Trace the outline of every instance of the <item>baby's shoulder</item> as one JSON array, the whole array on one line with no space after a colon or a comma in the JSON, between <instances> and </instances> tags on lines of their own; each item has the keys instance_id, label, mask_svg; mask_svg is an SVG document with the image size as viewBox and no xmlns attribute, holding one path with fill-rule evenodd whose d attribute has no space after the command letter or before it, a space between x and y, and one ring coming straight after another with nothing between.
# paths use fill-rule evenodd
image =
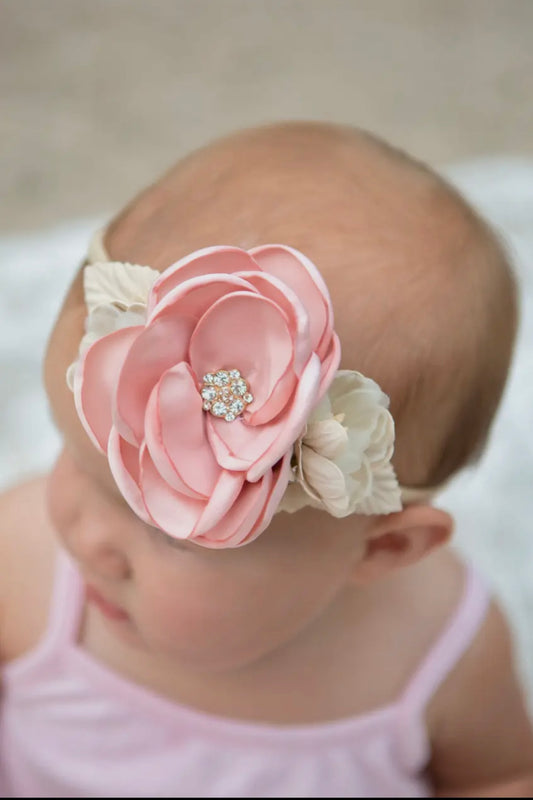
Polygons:
<instances>
[{"instance_id":1,"label":"baby's shoulder","mask_svg":"<svg viewBox=\"0 0 533 800\"><path fill-rule=\"evenodd\" d=\"M342 665L344 686L348 685L353 696L353 713L365 712L374 708L396 702L404 695L422 665L434 650L462 601L467 573L463 562L450 549L442 549L416 564L393 573L385 580L366 585L363 593L355 589L353 596L353 610L349 605L346 620L352 634L343 636L341 657L337 659Z\"/></svg>"},{"instance_id":2,"label":"baby's shoulder","mask_svg":"<svg viewBox=\"0 0 533 800\"><path fill-rule=\"evenodd\" d=\"M406 625L412 627L411 622L416 619L421 638L430 642L437 638L458 609L463 599L467 583L468 568L461 556L448 545L426 557L410 568L400 571L397 583L391 582L391 599L403 613L402 617Z\"/></svg>"},{"instance_id":3,"label":"baby's shoulder","mask_svg":"<svg viewBox=\"0 0 533 800\"><path fill-rule=\"evenodd\" d=\"M483 608L487 607L487 591L481 578L464 560L458 552L448 546L437 551L400 576L397 586L393 586L390 599L391 607L396 609L398 623L408 652L409 669L412 676L416 676L425 664L429 670L433 670L443 678L447 671L453 670L473 641L482 626L484 615ZM444 663L438 660L444 654Z\"/></svg>"},{"instance_id":4,"label":"baby's shoulder","mask_svg":"<svg viewBox=\"0 0 533 800\"><path fill-rule=\"evenodd\" d=\"M447 546L411 566L397 571L381 582L376 582L369 590L369 627L380 631L382 640L401 643L401 649L407 654L407 669L414 668L438 640L441 634L459 607L463 596L467 577L467 569L460 557Z\"/></svg>"},{"instance_id":5,"label":"baby's shoulder","mask_svg":"<svg viewBox=\"0 0 533 800\"><path fill-rule=\"evenodd\" d=\"M57 546L52 526L48 518L46 500L46 477L38 477L0 493L0 661L5 662L20 656L36 643L45 630L51 593L56 550Z\"/></svg>"}]
</instances>

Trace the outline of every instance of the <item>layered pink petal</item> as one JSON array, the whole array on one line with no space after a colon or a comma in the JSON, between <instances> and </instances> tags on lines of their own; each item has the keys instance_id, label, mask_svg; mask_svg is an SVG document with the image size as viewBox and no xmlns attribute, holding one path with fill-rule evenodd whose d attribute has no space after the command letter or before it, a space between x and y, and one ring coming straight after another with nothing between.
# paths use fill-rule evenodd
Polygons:
<instances>
[{"instance_id":1,"label":"layered pink petal","mask_svg":"<svg viewBox=\"0 0 533 800\"><path fill-rule=\"evenodd\" d=\"M204 314L191 337L190 350L190 363L197 376L221 368L238 368L246 380L255 400L250 407L251 412L261 407L272 392L277 383L293 362L293 343L286 317L282 310L271 301L256 294L238 292L220 299Z\"/></svg>"},{"instance_id":2,"label":"layered pink petal","mask_svg":"<svg viewBox=\"0 0 533 800\"><path fill-rule=\"evenodd\" d=\"M145 522L150 522L150 518L146 510L139 486L140 473L139 460L139 449L133 446L120 437L116 429L112 428L109 438L107 454L111 472L118 487L126 501L136 515Z\"/></svg>"},{"instance_id":3,"label":"layered pink petal","mask_svg":"<svg viewBox=\"0 0 533 800\"><path fill-rule=\"evenodd\" d=\"M317 355L323 360L326 356L330 348L333 334L333 322L331 325L327 326L319 343L316 349Z\"/></svg>"},{"instance_id":4,"label":"layered pink petal","mask_svg":"<svg viewBox=\"0 0 533 800\"><path fill-rule=\"evenodd\" d=\"M148 316L146 325L151 325L157 320L168 315L190 318L197 322L215 302L225 296L237 291L247 291L255 295L257 291L251 283L235 275L202 275L183 282L165 295Z\"/></svg>"},{"instance_id":5,"label":"layered pink petal","mask_svg":"<svg viewBox=\"0 0 533 800\"><path fill-rule=\"evenodd\" d=\"M286 313L294 343L294 358L293 369L295 374L299 376L308 360L312 350L309 329L309 319L307 311L295 293L287 285L277 278L265 272L238 273L241 277L254 286L260 294L276 303Z\"/></svg>"},{"instance_id":6,"label":"layered pink petal","mask_svg":"<svg viewBox=\"0 0 533 800\"><path fill-rule=\"evenodd\" d=\"M222 273L230 274L236 272L254 269L255 265L247 251L235 247L225 246L215 246L199 250L185 257L164 271L159 279L155 282L150 295L148 306L149 315L158 303L171 291L186 280L200 276Z\"/></svg>"},{"instance_id":7,"label":"layered pink petal","mask_svg":"<svg viewBox=\"0 0 533 800\"><path fill-rule=\"evenodd\" d=\"M276 277L289 286L301 300L309 315L310 329L310 342L312 350L317 350L321 341L328 330L333 331L333 314L328 289L321 275L313 263L304 255L295 249L284 245L265 245L249 250L250 254L262 270Z\"/></svg>"},{"instance_id":8,"label":"layered pink petal","mask_svg":"<svg viewBox=\"0 0 533 800\"><path fill-rule=\"evenodd\" d=\"M330 342L329 349L322 363L322 373L317 402L325 395L333 381L341 360L341 347L339 337L334 332Z\"/></svg>"},{"instance_id":9,"label":"layered pink petal","mask_svg":"<svg viewBox=\"0 0 533 800\"><path fill-rule=\"evenodd\" d=\"M175 317L165 316L143 329L131 346L123 363L118 380L116 394L116 403L113 421L122 437L132 444L140 446L144 436L144 418L146 406L153 388L164 372L186 359L190 336L194 326L194 321L184 317Z\"/></svg>"},{"instance_id":10,"label":"layered pink petal","mask_svg":"<svg viewBox=\"0 0 533 800\"><path fill-rule=\"evenodd\" d=\"M269 422L282 411L294 391L297 380L309 358L311 351L309 332L309 320L305 309L293 291L281 281L265 272L240 273L240 275L255 287L261 295L270 299L283 310L287 317L293 341L294 353L293 361L278 381L267 399L260 405L256 402L253 407L255 410L246 415L247 424L254 426Z\"/></svg>"},{"instance_id":11,"label":"layered pink petal","mask_svg":"<svg viewBox=\"0 0 533 800\"><path fill-rule=\"evenodd\" d=\"M234 547L247 537L261 515L271 490L273 480L272 471L268 470L260 480L253 484L245 482L238 497L226 515L203 536L199 536L194 540L198 543L211 548Z\"/></svg>"},{"instance_id":12,"label":"layered pink petal","mask_svg":"<svg viewBox=\"0 0 533 800\"><path fill-rule=\"evenodd\" d=\"M120 329L103 337L92 344L84 354L76 371L74 379L74 394L76 409L85 430L98 450L105 453L113 421L112 417L113 399L120 368L129 351L143 330L142 325Z\"/></svg>"},{"instance_id":13,"label":"layered pink petal","mask_svg":"<svg viewBox=\"0 0 533 800\"><path fill-rule=\"evenodd\" d=\"M286 453L282 460L277 463L272 470L272 475L273 479L265 505L260 515L248 534L238 543L242 545L249 543L259 536L269 525L279 505L288 485L291 474L291 466L292 450Z\"/></svg>"},{"instance_id":14,"label":"layered pink petal","mask_svg":"<svg viewBox=\"0 0 533 800\"><path fill-rule=\"evenodd\" d=\"M264 425L253 428L239 419L231 423L209 416L207 423L208 436L217 461L225 469L245 470L247 480L256 481L291 448L305 426L308 417L317 400L321 367L319 358L313 353L299 381L295 392L285 412L273 421Z\"/></svg>"},{"instance_id":15,"label":"layered pink petal","mask_svg":"<svg viewBox=\"0 0 533 800\"><path fill-rule=\"evenodd\" d=\"M262 425L270 422L281 412L282 412L290 401L297 383L297 379L290 365L273 388L269 396L257 411L249 412L245 412L245 420L247 425L251 427Z\"/></svg>"},{"instance_id":16,"label":"layered pink petal","mask_svg":"<svg viewBox=\"0 0 533 800\"><path fill-rule=\"evenodd\" d=\"M151 457L159 472L174 489L194 498L207 500L214 489L221 471L213 455L207 438L205 414L202 409L202 401L196 380L189 366L183 362L165 372L153 390L147 405L145 417L145 440Z\"/></svg>"},{"instance_id":17,"label":"layered pink petal","mask_svg":"<svg viewBox=\"0 0 533 800\"><path fill-rule=\"evenodd\" d=\"M219 479L212 494L207 503L194 531L195 538L206 533L212 528L217 525L223 516L228 512L239 495L245 481L243 472L230 472L225 470L221 470Z\"/></svg>"},{"instance_id":18,"label":"layered pink petal","mask_svg":"<svg viewBox=\"0 0 533 800\"><path fill-rule=\"evenodd\" d=\"M193 499L177 492L170 487L160 474L151 458L147 448L142 445L140 457L140 488L144 504L153 523L171 536L181 539L190 538L196 524L201 515L205 505L205 501Z\"/></svg>"}]
</instances>

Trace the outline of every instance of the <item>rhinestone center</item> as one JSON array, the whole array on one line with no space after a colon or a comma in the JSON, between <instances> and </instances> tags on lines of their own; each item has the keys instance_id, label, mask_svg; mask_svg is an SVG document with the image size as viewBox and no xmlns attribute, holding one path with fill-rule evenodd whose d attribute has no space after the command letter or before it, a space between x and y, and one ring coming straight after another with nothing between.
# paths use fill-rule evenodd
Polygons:
<instances>
[{"instance_id":1,"label":"rhinestone center","mask_svg":"<svg viewBox=\"0 0 533 800\"><path fill-rule=\"evenodd\" d=\"M232 422L241 415L248 405L253 402L253 397L249 390L247 382L242 376L238 369L220 369L216 371L208 373L203 376L203 381L200 391L203 402L203 409L218 418L223 418L228 422Z\"/></svg>"}]
</instances>

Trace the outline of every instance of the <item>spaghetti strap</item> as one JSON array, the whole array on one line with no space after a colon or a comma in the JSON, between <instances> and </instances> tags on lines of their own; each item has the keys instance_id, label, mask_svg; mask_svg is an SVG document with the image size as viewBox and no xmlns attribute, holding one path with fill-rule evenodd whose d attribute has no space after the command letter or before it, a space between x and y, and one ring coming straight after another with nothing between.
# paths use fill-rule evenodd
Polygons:
<instances>
[{"instance_id":1,"label":"spaghetti strap","mask_svg":"<svg viewBox=\"0 0 533 800\"><path fill-rule=\"evenodd\" d=\"M77 636L83 604L82 585L75 564L66 552L61 549L58 554L55 571L54 587L49 617L49 636L55 646L74 642Z\"/></svg>"},{"instance_id":2,"label":"spaghetti strap","mask_svg":"<svg viewBox=\"0 0 533 800\"><path fill-rule=\"evenodd\" d=\"M79 626L83 606L82 585L74 563L62 548L58 553L56 560L53 591L50 608L47 632L45 638L47 650L55 650L63 645L75 642Z\"/></svg>"},{"instance_id":3,"label":"spaghetti strap","mask_svg":"<svg viewBox=\"0 0 533 800\"><path fill-rule=\"evenodd\" d=\"M46 629L43 636L33 649L7 663L3 670L3 677L8 681L19 681L32 680L40 670L47 669L46 665L62 656L66 648L76 643L83 607L83 586L74 563L64 550L59 550L55 560L54 579Z\"/></svg>"},{"instance_id":4,"label":"spaghetti strap","mask_svg":"<svg viewBox=\"0 0 533 800\"><path fill-rule=\"evenodd\" d=\"M464 590L459 605L438 639L425 657L408 684L401 697L400 704L416 714L422 712L430 699L468 649L480 629L486 615L490 601L490 592L483 578L471 565L467 563Z\"/></svg>"}]
</instances>

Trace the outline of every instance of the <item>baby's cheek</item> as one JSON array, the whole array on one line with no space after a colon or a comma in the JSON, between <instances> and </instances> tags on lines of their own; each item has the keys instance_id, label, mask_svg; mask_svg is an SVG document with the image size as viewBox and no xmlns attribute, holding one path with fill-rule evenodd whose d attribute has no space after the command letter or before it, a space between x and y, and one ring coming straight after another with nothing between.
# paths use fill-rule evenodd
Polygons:
<instances>
[{"instance_id":1,"label":"baby's cheek","mask_svg":"<svg viewBox=\"0 0 533 800\"><path fill-rule=\"evenodd\" d=\"M196 665L210 667L234 647L236 638L235 631L241 614L238 597L224 597L221 588L221 582L204 567L202 555L183 551L176 551L165 545L149 557L142 557L135 572L135 618L145 642L154 649Z\"/></svg>"},{"instance_id":2,"label":"baby's cheek","mask_svg":"<svg viewBox=\"0 0 533 800\"><path fill-rule=\"evenodd\" d=\"M80 482L77 470L73 469L72 460L67 451L63 449L48 477L47 488L48 511L53 525L60 536L67 530L73 527L79 519L80 511Z\"/></svg>"},{"instance_id":3,"label":"baby's cheek","mask_svg":"<svg viewBox=\"0 0 533 800\"><path fill-rule=\"evenodd\" d=\"M188 664L207 669L222 669L239 667L264 654L296 627L287 603L272 602L272 594L266 582L252 581L221 564L217 570L205 565L203 555L181 551L168 553L166 565L160 563L159 580L152 576L143 585L137 596L138 618L146 642L156 649L179 658Z\"/></svg>"},{"instance_id":4,"label":"baby's cheek","mask_svg":"<svg viewBox=\"0 0 533 800\"><path fill-rule=\"evenodd\" d=\"M111 531L126 524L129 528L140 523L127 506L121 496L116 500L113 493L118 491L113 486L110 490L105 487L106 476L97 462L93 467L99 479L92 477L90 461L85 460L84 468L79 467L79 457L72 455L68 449L64 447L47 479L47 500L49 517L62 543L70 550L82 531L95 524L101 526L100 520L104 520ZM109 539L116 547L118 540L116 535Z\"/></svg>"},{"instance_id":5,"label":"baby's cheek","mask_svg":"<svg viewBox=\"0 0 533 800\"><path fill-rule=\"evenodd\" d=\"M143 593L146 600L146 607L151 606L156 626L166 636L179 647L184 643L189 647L202 649L208 640L227 635L224 630L238 612L239 604L236 596L230 600L219 595L217 581L207 580L202 565L194 563L195 555L183 552L176 553L170 552L169 559L172 563L172 569L168 570L166 565L160 564L159 577L152 576Z\"/></svg>"}]
</instances>

